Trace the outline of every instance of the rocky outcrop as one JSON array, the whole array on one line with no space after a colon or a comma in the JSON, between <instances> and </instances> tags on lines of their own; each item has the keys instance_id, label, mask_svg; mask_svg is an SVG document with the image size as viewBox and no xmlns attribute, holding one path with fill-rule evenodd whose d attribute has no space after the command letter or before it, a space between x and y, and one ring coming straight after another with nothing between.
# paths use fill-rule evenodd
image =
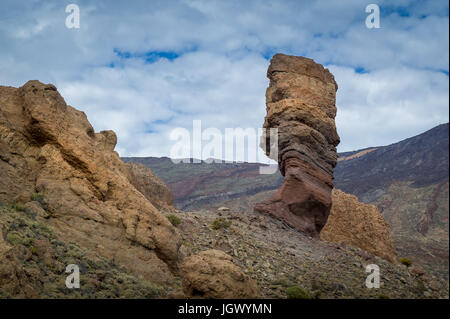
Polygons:
<instances>
[{"instance_id":1,"label":"rocky outcrop","mask_svg":"<svg viewBox=\"0 0 450 319\"><path fill-rule=\"evenodd\" d=\"M256 283L237 266L232 261L232 257L219 250L206 250L185 259L181 267L181 273L183 277L183 293L184 297L191 298L226 299L237 299L258 298L258 289Z\"/></svg>"},{"instance_id":2,"label":"rocky outcrop","mask_svg":"<svg viewBox=\"0 0 450 319\"><path fill-rule=\"evenodd\" d=\"M38 296L30 283L30 278L24 270L22 266L23 262L31 257L31 253L23 246L17 246L19 247L14 247L0 254L0 280L1 286L0 297L4 297L2 295L3 291L10 292L17 298L23 299L26 298L38 298Z\"/></svg>"},{"instance_id":3,"label":"rocky outcrop","mask_svg":"<svg viewBox=\"0 0 450 319\"><path fill-rule=\"evenodd\" d=\"M172 271L177 269L181 239L178 232L147 198L153 196L141 178L129 172L136 172L125 165L114 150L117 139L113 131L95 133L85 114L67 105L54 86L43 84L38 81L30 81L20 88L0 87L0 202L15 202L25 203L31 200L32 194L39 194L50 225L59 233L59 238L66 242L75 242L147 279L157 282L172 281ZM156 192L164 193L162 200L169 202L169 196L160 188Z\"/></svg>"},{"instance_id":4,"label":"rocky outcrop","mask_svg":"<svg viewBox=\"0 0 450 319\"><path fill-rule=\"evenodd\" d=\"M276 54L272 59L267 74L270 84L266 92L267 113L264 124L265 129L278 128L278 161L280 170L284 178L284 183L272 199L255 206L255 212L264 213L283 220L291 226L311 236L317 237L327 220L331 207L331 191L333 187L333 170L337 162L337 156L336 147L340 141L335 125L334 119L336 115L335 98L337 85L332 74L321 65L308 58ZM270 145L269 139L261 142ZM271 137L268 131L267 138Z\"/></svg>"},{"instance_id":5,"label":"rocky outcrop","mask_svg":"<svg viewBox=\"0 0 450 319\"><path fill-rule=\"evenodd\" d=\"M173 209L173 197L171 192L167 186L157 177L153 173L149 168L142 164L136 163L125 163L127 170L127 175L129 180L131 184L147 198L157 209L162 210L169 210Z\"/></svg>"},{"instance_id":6,"label":"rocky outcrop","mask_svg":"<svg viewBox=\"0 0 450 319\"><path fill-rule=\"evenodd\" d=\"M245 214L235 212L231 209L228 213L215 210L204 210L176 213L183 221L179 228L182 233L187 255L195 255L199 251L214 249L223 251L233 257L233 263L243 268L245 273L258 283L260 298L279 299L286 299L288 288L296 286L308 291L312 298L327 299L362 299L376 299L383 295L392 299L419 298L448 298L448 280L444 275L439 276L427 271L420 278L410 274L414 265L408 269L402 265L396 265L351 246L332 243L320 240L312 240L276 219L249 212ZM377 264L381 271L381 287L377 289L368 289L364 283L368 274L364 268L369 264ZM204 225L210 225L218 218L226 218L233 221L228 229L212 230ZM175 298L184 298L184 294L178 294Z\"/></svg>"},{"instance_id":7,"label":"rocky outcrop","mask_svg":"<svg viewBox=\"0 0 450 319\"><path fill-rule=\"evenodd\" d=\"M327 222L320 235L321 239L327 241L341 243L359 248L393 263L397 263L397 255L391 235L389 225L375 206L359 202L356 196L334 189L332 193L332 208Z\"/></svg>"}]
</instances>

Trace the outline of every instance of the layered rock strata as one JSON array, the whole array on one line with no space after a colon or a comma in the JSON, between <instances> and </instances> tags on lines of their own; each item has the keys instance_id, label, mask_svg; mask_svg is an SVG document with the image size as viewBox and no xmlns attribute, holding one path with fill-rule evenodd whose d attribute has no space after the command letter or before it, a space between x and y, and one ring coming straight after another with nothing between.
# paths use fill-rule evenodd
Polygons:
<instances>
[{"instance_id":1,"label":"layered rock strata","mask_svg":"<svg viewBox=\"0 0 450 319\"><path fill-rule=\"evenodd\" d=\"M270 84L266 92L266 107L267 113L263 127L267 129L278 128L278 157L273 159L278 161L280 171L284 177L284 183L273 198L255 206L254 211L267 214L284 221L291 226L313 237L318 237L320 232L327 220L331 207L331 191L333 187L333 170L337 162L337 156L336 147L340 141L336 128L334 119L336 115L335 96L338 87L332 74L321 65L308 58L276 54L271 60L267 75L270 80ZM262 141L266 153L270 156L270 133L266 132L267 139Z\"/></svg>"}]
</instances>

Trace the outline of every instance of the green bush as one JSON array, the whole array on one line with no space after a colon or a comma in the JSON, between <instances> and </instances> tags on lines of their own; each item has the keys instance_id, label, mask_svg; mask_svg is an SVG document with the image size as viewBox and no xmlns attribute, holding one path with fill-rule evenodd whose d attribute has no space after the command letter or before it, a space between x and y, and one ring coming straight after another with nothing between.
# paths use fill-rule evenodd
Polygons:
<instances>
[{"instance_id":1,"label":"green bush","mask_svg":"<svg viewBox=\"0 0 450 319\"><path fill-rule=\"evenodd\" d=\"M309 293L303 289L297 286L293 286L286 289L286 294L288 299L309 299L311 298Z\"/></svg>"},{"instance_id":2,"label":"green bush","mask_svg":"<svg viewBox=\"0 0 450 319\"><path fill-rule=\"evenodd\" d=\"M178 216L171 214L167 216L167 218L171 223L173 226L177 227L182 221Z\"/></svg>"},{"instance_id":3,"label":"green bush","mask_svg":"<svg viewBox=\"0 0 450 319\"><path fill-rule=\"evenodd\" d=\"M20 235L16 232L11 232L7 234L6 239L7 242L13 245L17 245L22 243L22 239Z\"/></svg>"},{"instance_id":4,"label":"green bush","mask_svg":"<svg viewBox=\"0 0 450 319\"><path fill-rule=\"evenodd\" d=\"M17 211L25 212L26 211L26 207L22 204L18 203L14 205L14 209Z\"/></svg>"},{"instance_id":5,"label":"green bush","mask_svg":"<svg viewBox=\"0 0 450 319\"><path fill-rule=\"evenodd\" d=\"M43 194L39 193L32 193L31 196L31 200L34 201L42 202L44 198Z\"/></svg>"},{"instance_id":6,"label":"green bush","mask_svg":"<svg viewBox=\"0 0 450 319\"><path fill-rule=\"evenodd\" d=\"M31 246L29 249L32 254L37 255L39 254L39 249L34 246Z\"/></svg>"},{"instance_id":7,"label":"green bush","mask_svg":"<svg viewBox=\"0 0 450 319\"><path fill-rule=\"evenodd\" d=\"M379 294L378 297L378 299L389 299L391 298L387 295L383 294Z\"/></svg>"},{"instance_id":8,"label":"green bush","mask_svg":"<svg viewBox=\"0 0 450 319\"><path fill-rule=\"evenodd\" d=\"M400 261L402 264L408 267L411 266L412 263L410 259L405 257L403 258L401 258Z\"/></svg>"},{"instance_id":9,"label":"green bush","mask_svg":"<svg viewBox=\"0 0 450 319\"><path fill-rule=\"evenodd\" d=\"M214 220L211 226L211 228L217 230L222 228L226 228L225 229L230 227L232 223L232 221L222 217L219 217Z\"/></svg>"}]
</instances>

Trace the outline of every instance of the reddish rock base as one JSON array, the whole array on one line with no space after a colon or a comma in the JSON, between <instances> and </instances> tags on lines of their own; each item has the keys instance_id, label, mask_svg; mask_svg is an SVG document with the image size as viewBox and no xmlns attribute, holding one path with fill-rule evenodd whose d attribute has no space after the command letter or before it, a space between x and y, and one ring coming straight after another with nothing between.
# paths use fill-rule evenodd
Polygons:
<instances>
[{"instance_id":1,"label":"reddish rock base","mask_svg":"<svg viewBox=\"0 0 450 319\"><path fill-rule=\"evenodd\" d=\"M285 178L282 186L272 198L262 203L258 204L253 208L255 212L267 214L278 219L282 220L292 227L313 237L318 237L327 220L331 207L331 193L333 186L331 178L328 174L296 158L288 158L284 163Z\"/></svg>"}]
</instances>

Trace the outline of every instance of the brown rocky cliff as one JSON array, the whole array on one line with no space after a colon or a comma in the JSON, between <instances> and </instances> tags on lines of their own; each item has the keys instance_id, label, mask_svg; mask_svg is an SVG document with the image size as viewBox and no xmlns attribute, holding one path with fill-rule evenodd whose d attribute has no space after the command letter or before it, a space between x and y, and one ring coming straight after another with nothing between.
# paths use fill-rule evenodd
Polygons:
<instances>
[{"instance_id":1,"label":"brown rocky cliff","mask_svg":"<svg viewBox=\"0 0 450 319\"><path fill-rule=\"evenodd\" d=\"M359 248L393 263L397 263L397 255L391 235L389 225L375 206L358 201L356 196L334 189L332 193L332 208L327 222L320 235L321 239L327 241L341 243Z\"/></svg>"},{"instance_id":2,"label":"brown rocky cliff","mask_svg":"<svg viewBox=\"0 0 450 319\"><path fill-rule=\"evenodd\" d=\"M34 192L42 194L50 224L59 232L62 239L68 242L73 241L90 249L132 271L154 281L171 280L171 271L177 268L181 239L178 232L164 216L129 182L129 170L114 150L116 143L116 135L111 131L96 133L88 121L85 114L67 105L54 86L43 84L38 81L30 81L20 88L0 87L0 201L26 203Z\"/></svg>"},{"instance_id":3,"label":"brown rocky cliff","mask_svg":"<svg viewBox=\"0 0 450 319\"><path fill-rule=\"evenodd\" d=\"M278 161L281 173L285 176L284 183L272 199L255 206L255 211L267 214L283 220L293 227L312 236L317 237L327 220L331 205L331 191L333 187L333 170L337 162L337 156L336 147L340 141L335 125L334 119L336 115L335 97L337 88L333 75L319 64L308 58L276 54L272 59L267 74L270 84L266 92L267 113L264 124L265 129L278 128ZM263 141L267 146L271 141Z\"/></svg>"},{"instance_id":4,"label":"brown rocky cliff","mask_svg":"<svg viewBox=\"0 0 450 319\"><path fill-rule=\"evenodd\" d=\"M127 170L127 176L131 184L147 198L157 209L164 210L173 210L173 196L171 192L167 186L157 177L153 173L149 168L142 164L136 163L125 163Z\"/></svg>"}]
</instances>

